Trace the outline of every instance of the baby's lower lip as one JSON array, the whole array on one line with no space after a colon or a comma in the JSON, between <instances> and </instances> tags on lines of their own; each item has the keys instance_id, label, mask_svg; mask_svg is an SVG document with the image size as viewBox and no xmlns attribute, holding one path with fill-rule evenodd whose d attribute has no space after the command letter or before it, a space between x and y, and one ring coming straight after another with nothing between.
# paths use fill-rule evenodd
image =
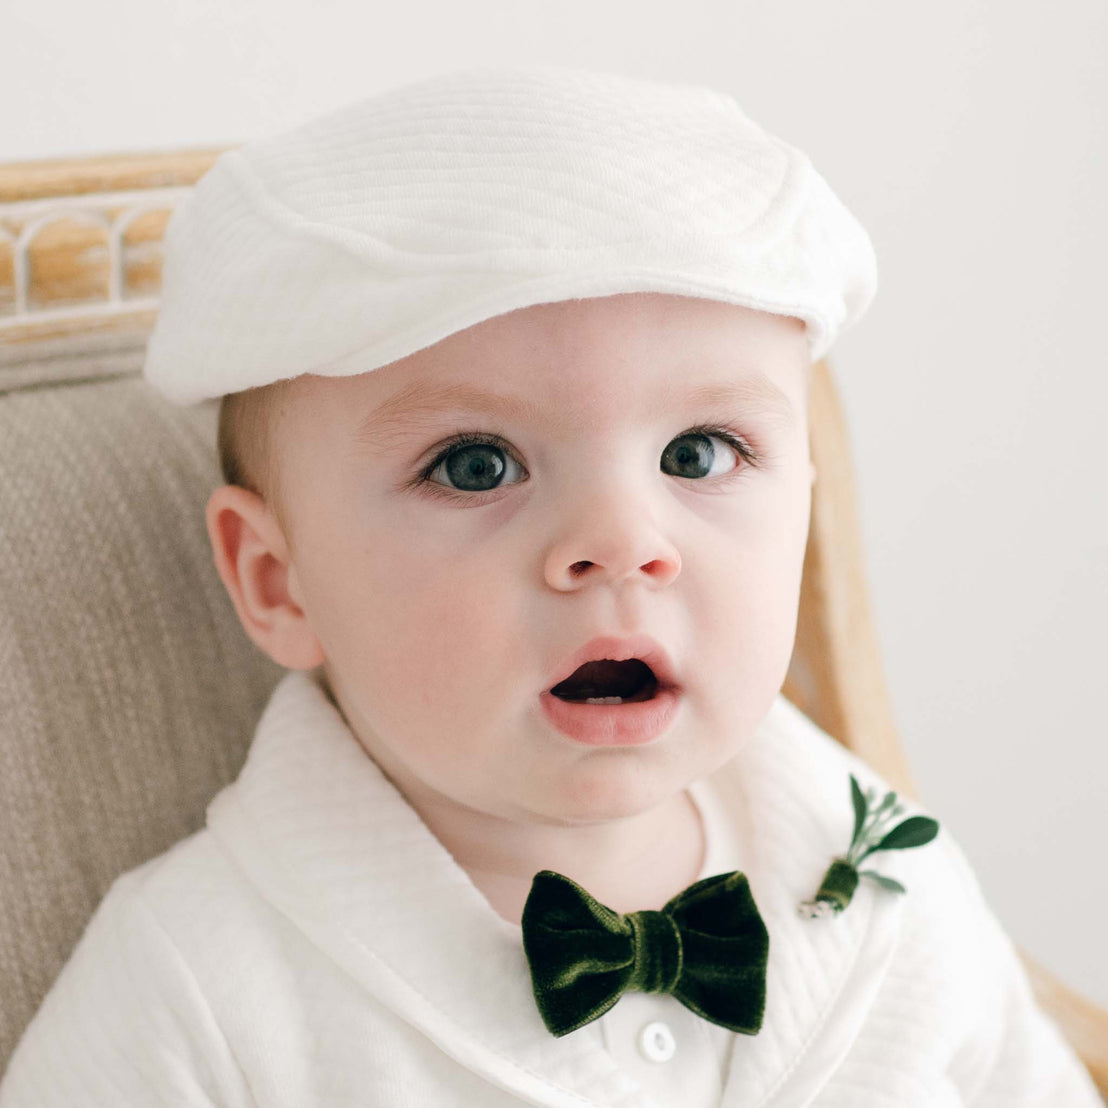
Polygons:
<instances>
[{"instance_id":1,"label":"baby's lower lip","mask_svg":"<svg viewBox=\"0 0 1108 1108\"><path fill-rule=\"evenodd\" d=\"M635 745L647 743L661 735L670 725L681 701L681 690L675 687L659 687L652 699L615 705L592 704L562 700L546 690L539 696L546 718L561 732L576 741L589 745Z\"/></svg>"}]
</instances>

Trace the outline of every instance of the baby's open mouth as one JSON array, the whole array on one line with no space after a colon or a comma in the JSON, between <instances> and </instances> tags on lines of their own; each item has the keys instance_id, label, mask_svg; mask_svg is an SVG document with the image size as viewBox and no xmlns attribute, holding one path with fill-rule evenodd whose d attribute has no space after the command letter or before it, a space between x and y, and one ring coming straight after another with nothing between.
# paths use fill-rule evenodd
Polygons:
<instances>
[{"instance_id":1,"label":"baby's open mouth","mask_svg":"<svg viewBox=\"0 0 1108 1108\"><path fill-rule=\"evenodd\" d=\"M585 663L566 679L550 689L552 695L562 700L607 705L651 700L657 691L658 681L650 667L639 659L620 661L604 659Z\"/></svg>"}]
</instances>

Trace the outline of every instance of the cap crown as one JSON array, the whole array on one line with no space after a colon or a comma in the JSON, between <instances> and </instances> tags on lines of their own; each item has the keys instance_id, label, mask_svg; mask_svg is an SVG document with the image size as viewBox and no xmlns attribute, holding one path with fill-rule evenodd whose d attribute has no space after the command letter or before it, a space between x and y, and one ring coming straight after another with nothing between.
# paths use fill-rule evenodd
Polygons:
<instances>
[{"instance_id":1,"label":"cap crown","mask_svg":"<svg viewBox=\"0 0 1108 1108\"><path fill-rule=\"evenodd\" d=\"M145 375L175 403L187 403L301 374L349 375L382 366L494 315L535 303L637 290L707 297L805 319L814 361L865 311L876 289L876 265L868 236L801 152L761 130L728 95L698 86L657 82L552 65L462 70L403 86L222 155L174 214L167 232L162 307L148 350Z\"/></svg>"}]
</instances>

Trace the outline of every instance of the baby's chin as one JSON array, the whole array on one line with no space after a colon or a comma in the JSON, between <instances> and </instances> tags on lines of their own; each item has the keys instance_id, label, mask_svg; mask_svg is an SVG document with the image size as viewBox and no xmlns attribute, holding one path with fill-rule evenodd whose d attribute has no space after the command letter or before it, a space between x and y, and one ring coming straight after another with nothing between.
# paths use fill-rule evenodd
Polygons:
<instances>
[{"instance_id":1,"label":"baby's chin","mask_svg":"<svg viewBox=\"0 0 1108 1108\"><path fill-rule=\"evenodd\" d=\"M531 822L569 828L592 826L647 817L679 801L690 783L687 770L677 774L614 764L610 761L606 766L590 768L587 774L576 774L562 788L553 783L521 808L518 818Z\"/></svg>"}]
</instances>

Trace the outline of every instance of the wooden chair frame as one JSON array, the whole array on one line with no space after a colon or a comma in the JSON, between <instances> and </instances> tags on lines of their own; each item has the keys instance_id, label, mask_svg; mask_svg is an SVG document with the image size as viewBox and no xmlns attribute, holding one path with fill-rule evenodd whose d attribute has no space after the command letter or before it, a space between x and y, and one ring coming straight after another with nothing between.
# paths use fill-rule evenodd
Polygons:
<instances>
[{"instance_id":1,"label":"wooden chair frame","mask_svg":"<svg viewBox=\"0 0 1108 1108\"><path fill-rule=\"evenodd\" d=\"M220 150L203 150L0 165L0 385L25 350L63 339L75 344L108 333L144 334L154 322L160 285L161 239L172 207L210 166ZM866 586L848 436L829 366L821 361L812 370L810 433L812 459L817 468L794 654L782 692L830 735L863 758L900 792L920 802L895 726ZM1062 984L1021 950L1039 1004L1053 1017L1090 1072L1102 1095L1108 1099L1108 1013Z\"/></svg>"}]
</instances>

